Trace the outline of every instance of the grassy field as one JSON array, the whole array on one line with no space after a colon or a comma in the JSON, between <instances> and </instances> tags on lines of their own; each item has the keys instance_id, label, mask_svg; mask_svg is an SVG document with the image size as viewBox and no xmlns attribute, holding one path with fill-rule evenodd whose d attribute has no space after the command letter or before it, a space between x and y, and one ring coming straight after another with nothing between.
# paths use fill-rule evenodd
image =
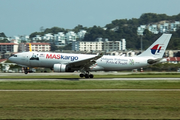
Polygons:
<instances>
[{"instance_id":1,"label":"grassy field","mask_svg":"<svg viewBox=\"0 0 180 120\"><path fill-rule=\"evenodd\" d=\"M6 81L0 82L0 89L40 89L180 89L180 81L176 80L156 80L150 81L152 80L144 81L125 81L113 80L115 81L107 80L106 81L100 80L96 81L92 80L87 80L89 81L83 80L62 80L58 81L58 80L56 81L14 81L10 82Z\"/></svg>"},{"instance_id":2,"label":"grassy field","mask_svg":"<svg viewBox=\"0 0 180 120\"><path fill-rule=\"evenodd\" d=\"M180 119L180 97L179 92L0 92L0 119Z\"/></svg>"},{"instance_id":3,"label":"grassy field","mask_svg":"<svg viewBox=\"0 0 180 120\"><path fill-rule=\"evenodd\" d=\"M176 91L161 91L111 91L107 92L99 91L83 91L67 91L65 92L59 91L0 91L0 119L180 119L180 92ZM0 81L0 90L26 90L57 89L180 89L180 81L176 80L164 80L132 81L116 81L106 80L107 81L100 80L96 81L92 80L59 80L55 81ZM169 74L164 74L154 75L147 74L141 76L144 77L150 76L163 77L171 77L169 76L179 77L179 74L175 75ZM127 75L130 77L134 76L139 77L142 75ZM107 77L111 78L116 76L111 75L107 75ZM27 76L31 79L37 76ZM58 77L60 76L49 76L49 78ZM8 76L11 80L15 76ZM17 78L20 77L25 77L23 76L16 76ZM44 76L38 76L43 79Z\"/></svg>"}]
</instances>

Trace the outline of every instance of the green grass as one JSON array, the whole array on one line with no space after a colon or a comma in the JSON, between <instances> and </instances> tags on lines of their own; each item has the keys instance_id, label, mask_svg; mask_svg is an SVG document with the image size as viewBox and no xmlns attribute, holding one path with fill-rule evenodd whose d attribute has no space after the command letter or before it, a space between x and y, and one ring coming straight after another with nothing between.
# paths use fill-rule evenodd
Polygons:
<instances>
[{"instance_id":1,"label":"green grass","mask_svg":"<svg viewBox=\"0 0 180 120\"><path fill-rule=\"evenodd\" d=\"M180 97L179 92L159 92L154 92L0 92L0 119L179 119L180 117Z\"/></svg>"},{"instance_id":2,"label":"green grass","mask_svg":"<svg viewBox=\"0 0 180 120\"><path fill-rule=\"evenodd\" d=\"M83 91L68 91L64 92L60 91L18 91L0 91L0 119L180 119L180 91L151 91L147 92L143 91L111 91L107 92L99 91ZM28 77L31 81L0 81L0 90L24 90L28 89L30 90L53 89L180 89L180 81L176 80L157 80L139 81L141 80L134 81L104 80L88 80L70 79L76 76L39 76L39 78L50 78L48 79L59 78L69 78L65 80L43 81L33 81L33 78L38 78L37 76L16 76L16 78L20 77ZM146 77L150 76L155 77L172 77L170 76L178 77L180 74L145 74L141 75L137 74L133 74L131 75L119 75L122 77ZM111 78L116 77L115 75L107 75L103 78ZM12 80L15 76L7 76ZM98 75L95 77L103 77Z\"/></svg>"},{"instance_id":3,"label":"green grass","mask_svg":"<svg viewBox=\"0 0 180 120\"><path fill-rule=\"evenodd\" d=\"M119 81L113 80L115 81L107 80L106 81L100 80L96 81L92 80L87 80L89 81L83 80L79 80L81 81L75 80L76 81L70 80L61 80L59 81L17 81L7 82L9 81L0 82L0 89L180 89L180 81L172 80L167 81L165 80L156 80L150 81L152 80L144 81Z\"/></svg>"}]
</instances>

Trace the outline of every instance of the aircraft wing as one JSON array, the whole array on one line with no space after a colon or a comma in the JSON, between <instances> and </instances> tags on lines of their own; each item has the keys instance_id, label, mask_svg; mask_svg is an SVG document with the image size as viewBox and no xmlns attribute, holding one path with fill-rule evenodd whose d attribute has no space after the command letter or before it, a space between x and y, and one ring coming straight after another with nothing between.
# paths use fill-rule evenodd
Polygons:
<instances>
[{"instance_id":1,"label":"aircraft wing","mask_svg":"<svg viewBox=\"0 0 180 120\"><path fill-rule=\"evenodd\" d=\"M103 55L102 53L99 53L97 56L90 58L82 60L69 63L67 65L72 68L78 68L78 70L83 70L81 69L85 70L88 70L91 65L95 64L97 59L101 58Z\"/></svg>"}]
</instances>

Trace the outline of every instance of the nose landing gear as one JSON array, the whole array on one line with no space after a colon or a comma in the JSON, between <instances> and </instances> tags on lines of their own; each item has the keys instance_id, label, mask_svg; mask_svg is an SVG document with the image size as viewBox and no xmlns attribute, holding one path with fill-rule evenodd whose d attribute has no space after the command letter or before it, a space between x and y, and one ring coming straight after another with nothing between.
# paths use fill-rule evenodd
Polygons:
<instances>
[{"instance_id":1,"label":"nose landing gear","mask_svg":"<svg viewBox=\"0 0 180 120\"><path fill-rule=\"evenodd\" d=\"M29 71L27 67L24 67L24 73L27 74L28 74Z\"/></svg>"}]
</instances>

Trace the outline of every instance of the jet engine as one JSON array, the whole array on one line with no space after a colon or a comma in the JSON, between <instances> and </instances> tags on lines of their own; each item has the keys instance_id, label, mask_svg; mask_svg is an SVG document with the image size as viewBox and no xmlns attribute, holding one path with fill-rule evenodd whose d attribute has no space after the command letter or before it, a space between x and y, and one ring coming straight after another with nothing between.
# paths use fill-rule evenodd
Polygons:
<instances>
[{"instance_id":1,"label":"jet engine","mask_svg":"<svg viewBox=\"0 0 180 120\"><path fill-rule=\"evenodd\" d=\"M54 64L53 68L54 70L54 72L73 72L71 70L67 65L63 64Z\"/></svg>"}]
</instances>

